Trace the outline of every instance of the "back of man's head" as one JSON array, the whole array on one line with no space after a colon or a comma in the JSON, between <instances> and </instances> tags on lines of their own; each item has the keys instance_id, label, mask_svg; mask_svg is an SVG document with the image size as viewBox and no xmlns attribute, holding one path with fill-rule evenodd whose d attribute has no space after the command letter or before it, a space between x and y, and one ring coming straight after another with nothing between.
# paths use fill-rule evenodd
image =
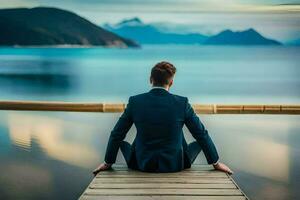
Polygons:
<instances>
[{"instance_id":1,"label":"back of man's head","mask_svg":"<svg viewBox=\"0 0 300 200\"><path fill-rule=\"evenodd\" d=\"M164 61L157 63L152 69L150 78L153 85L154 86L161 86L161 87L165 86L170 85L176 72L176 69L173 64L170 63L165 61Z\"/></svg>"}]
</instances>

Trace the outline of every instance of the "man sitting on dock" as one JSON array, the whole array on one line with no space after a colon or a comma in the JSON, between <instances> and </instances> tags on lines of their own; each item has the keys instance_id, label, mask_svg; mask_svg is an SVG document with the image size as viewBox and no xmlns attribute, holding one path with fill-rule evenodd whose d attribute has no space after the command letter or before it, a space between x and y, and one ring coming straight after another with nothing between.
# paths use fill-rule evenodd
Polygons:
<instances>
[{"instance_id":1,"label":"man sitting on dock","mask_svg":"<svg viewBox=\"0 0 300 200\"><path fill-rule=\"evenodd\" d=\"M176 68L169 62L159 62L152 68L151 72L150 81L153 87L149 92L130 97L126 109L119 119L111 133L108 143L105 158L105 162L99 165L93 172L95 175L99 172L105 170L110 169L116 159L119 147L123 155L129 168L147 172L175 172L180 171L186 168L190 168L192 164L202 149L208 162L217 170L223 171L227 173L233 173L225 164L219 162L219 157L216 148L207 131L195 113L187 98L170 93L169 90L173 83L174 76L176 72ZM136 137L131 145L123 139L133 124L135 124L137 131ZM185 124L196 141L189 144L186 143L182 129Z\"/></svg>"}]
</instances>

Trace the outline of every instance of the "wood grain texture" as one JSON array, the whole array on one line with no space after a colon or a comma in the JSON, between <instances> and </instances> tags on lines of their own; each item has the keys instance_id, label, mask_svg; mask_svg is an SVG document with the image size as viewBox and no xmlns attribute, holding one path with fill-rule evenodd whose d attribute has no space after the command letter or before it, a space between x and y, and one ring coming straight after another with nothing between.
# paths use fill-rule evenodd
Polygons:
<instances>
[{"instance_id":1,"label":"wood grain texture","mask_svg":"<svg viewBox=\"0 0 300 200\"><path fill-rule=\"evenodd\" d=\"M101 172L95 177L87 188L80 197L81 200L93 200L97 199L106 200L157 200L177 200L181 199L186 200L200 200L204 199L211 200L245 200L247 198L229 175L221 172L212 170L210 166L202 166L196 165L189 169L174 173L148 173L130 170L122 165L116 165L113 170Z\"/></svg>"},{"instance_id":2,"label":"wood grain texture","mask_svg":"<svg viewBox=\"0 0 300 200\"><path fill-rule=\"evenodd\" d=\"M89 186L90 189L112 188L117 189L127 189L132 189L136 188L136 189L140 188L147 189L145 188L154 189L163 189L161 188L168 189L178 189L182 188L193 189L203 189L201 188L208 189L234 189L238 188L233 184L232 183L222 184L183 184L177 183L179 184L167 183L146 183L140 184L136 183L128 184L129 183L113 184L104 183L100 184L94 183Z\"/></svg>"},{"instance_id":3,"label":"wood grain texture","mask_svg":"<svg viewBox=\"0 0 300 200\"><path fill-rule=\"evenodd\" d=\"M114 183L138 183L143 184L147 179L147 183L184 183L186 184L191 183L200 184L207 183L205 184L226 183L230 183L232 182L228 179L224 178L224 179L198 178L193 179L189 178L163 178L165 179L159 178L138 178L133 177L129 178L107 178L95 179L94 182L99 184L104 183L109 183L113 184Z\"/></svg>"},{"instance_id":4,"label":"wood grain texture","mask_svg":"<svg viewBox=\"0 0 300 200\"><path fill-rule=\"evenodd\" d=\"M246 197L242 196L95 196L89 195L91 196L86 195L81 197L80 200L246 200Z\"/></svg>"},{"instance_id":5,"label":"wood grain texture","mask_svg":"<svg viewBox=\"0 0 300 200\"><path fill-rule=\"evenodd\" d=\"M192 195L205 196L215 195L224 196L242 196L242 194L239 190L235 189L188 189L184 188L176 189L170 189L166 188L162 189L136 189L138 188L132 189L119 189L117 190L113 188L111 189L102 189L98 188L96 189L92 189L88 188L84 193L84 194L89 195L93 195L104 196L109 195L124 196L128 195L145 196L161 195L186 196L194 196Z\"/></svg>"},{"instance_id":6,"label":"wood grain texture","mask_svg":"<svg viewBox=\"0 0 300 200\"><path fill-rule=\"evenodd\" d=\"M87 103L65 102L59 102L37 101L0 101L0 110L8 110L31 111L57 111L80 112L99 112L108 113L123 112L127 104L121 103L117 104L107 103ZM193 104L192 106L197 114L281 114L300 115L300 105L234 105L200 104Z\"/></svg>"},{"instance_id":7,"label":"wood grain texture","mask_svg":"<svg viewBox=\"0 0 300 200\"><path fill-rule=\"evenodd\" d=\"M202 173L196 174L197 173L193 173L191 174L184 174L180 175L172 174L162 174L164 175L159 174L155 174L151 175L147 174L135 174L134 176L137 178L192 178L190 177L199 178L227 178L226 175L227 174L215 174L211 173L207 174ZM131 178L133 174L118 174L114 175L106 174L100 174L102 175L97 175L96 179L97 178Z\"/></svg>"}]
</instances>

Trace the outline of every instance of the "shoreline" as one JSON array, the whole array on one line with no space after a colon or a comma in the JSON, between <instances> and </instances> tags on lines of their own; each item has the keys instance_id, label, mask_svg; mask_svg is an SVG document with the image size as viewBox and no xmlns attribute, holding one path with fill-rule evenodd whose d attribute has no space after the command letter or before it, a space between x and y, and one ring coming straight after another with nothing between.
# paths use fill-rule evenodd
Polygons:
<instances>
[{"instance_id":1,"label":"shoreline","mask_svg":"<svg viewBox=\"0 0 300 200\"><path fill-rule=\"evenodd\" d=\"M278 45L214 45L194 44L175 44L169 43L171 44L144 44L137 46L129 46L119 45L121 46L115 45L75 45L71 44L53 45L0 45L0 49L3 48L17 48L15 49L22 48L29 48L27 49L34 48L42 48L65 49L80 48L84 49L93 48L116 49L141 49L145 46L160 46L164 47L177 46L188 46L209 47L243 47L247 48L258 47L273 47L271 48L277 47L281 47L279 48L286 47L300 47L300 45L292 45L288 44Z\"/></svg>"},{"instance_id":2,"label":"shoreline","mask_svg":"<svg viewBox=\"0 0 300 200\"><path fill-rule=\"evenodd\" d=\"M29 48L27 49L34 48L50 48L57 49L80 48L84 48L82 49L89 48L99 48L116 49L132 49L141 48L141 46L136 47L134 46L126 46L108 45L77 45L65 44L63 45L0 45L0 48L17 48L15 49L22 48Z\"/></svg>"}]
</instances>

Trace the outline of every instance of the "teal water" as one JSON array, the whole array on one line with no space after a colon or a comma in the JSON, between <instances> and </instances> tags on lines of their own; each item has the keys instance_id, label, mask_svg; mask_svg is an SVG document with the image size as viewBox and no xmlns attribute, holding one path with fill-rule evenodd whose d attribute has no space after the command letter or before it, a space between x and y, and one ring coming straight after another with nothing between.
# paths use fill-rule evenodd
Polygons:
<instances>
[{"instance_id":1,"label":"teal water","mask_svg":"<svg viewBox=\"0 0 300 200\"><path fill-rule=\"evenodd\" d=\"M141 49L121 49L87 48L68 49L64 48L0 48L0 100L40 100L102 102L126 102L129 96L149 90L149 73L152 66L160 60L167 60L175 64L178 70L171 92L189 97L191 103L243 103L247 104L256 103L300 103L300 64L299 47L228 47L171 45L173 46L146 46ZM102 161L109 133L120 114L109 114L87 113L0 111L0 199L74 199L78 197L92 178L90 171ZM295 199L300 196L298 189L300 185L300 147L300 116L244 115L200 115L216 144L222 160L235 170L234 178L251 199ZM135 133L134 126L128 134L127 140L131 141ZM206 163L202 153L196 163ZM185 130L187 140L192 140L190 134ZM117 162L125 162L120 154Z\"/></svg>"},{"instance_id":2,"label":"teal water","mask_svg":"<svg viewBox=\"0 0 300 200\"><path fill-rule=\"evenodd\" d=\"M254 103L300 103L300 82L299 78L300 72L299 66L300 60L300 47L225 47L203 46L146 46L141 49L107 49L103 48L59 49L32 48L28 49L0 48L0 66L1 98L48 100L71 100L126 101L128 96L148 90L150 86L148 82L150 69L155 63L161 60L168 60L175 64L178 70L172 92L191 97L191 101L214 103L233 103L237 102Z\"/></svg>"}]
</instances>

